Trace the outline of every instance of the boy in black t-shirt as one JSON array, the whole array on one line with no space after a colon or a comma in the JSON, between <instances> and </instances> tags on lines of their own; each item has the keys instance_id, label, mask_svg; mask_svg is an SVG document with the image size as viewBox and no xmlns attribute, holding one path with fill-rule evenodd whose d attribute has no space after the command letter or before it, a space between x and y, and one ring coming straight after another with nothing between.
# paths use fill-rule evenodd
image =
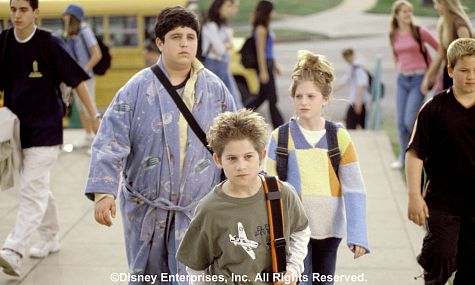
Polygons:
<instances>
[{"instance_id":1,"label":"boy in black t-shirt","mask_svg":"<svg viewBox=\"0 0 475 285\"><path fill-rule=\"evenodd\" d=\"M37 0L10 0L11 21L15 28L3 31L1 35L0 90L4 90L4 104L20 119L20 135L22 150L21 182L19 188L19 207L16 223L6 239L0 251L0 266L7 275L19 276L23 257L29 238L34 231L38 230L41 240L28 251L31 257L42 258L60 249L59 238L59 226L55 201L49 186L50 171L59 153L59 147L63 142L62 117L64 113L64 107L57 87L60 81L75 88L88 111L92 123L97 130L96 109L90 102L84 82L89 77L61 46L61 41L36 27L35 21L39 13Z\"/></svg>"},{"instance_id":2,"label":"boy in black t-shirt","mask_svg":"<svg viewBox=\"0 0 475 285\"><path fill-rule=\"evenodd\" d=\"M457 271L453 284L473 284L473 267L475 261L475 122L475 40L465 38L454 41L448 48L448 72L453 81L453 87L437 95L425 104L420 110L406 154L406 173L409 195L408 218L420 226L427 217L428 231L423 243L422 251L418 258L418 262L424 269L425 284L444 284L453 272ZM422 166L427 171L428 182L425 198L420 191Z\"/></svg>"}]
</instances>

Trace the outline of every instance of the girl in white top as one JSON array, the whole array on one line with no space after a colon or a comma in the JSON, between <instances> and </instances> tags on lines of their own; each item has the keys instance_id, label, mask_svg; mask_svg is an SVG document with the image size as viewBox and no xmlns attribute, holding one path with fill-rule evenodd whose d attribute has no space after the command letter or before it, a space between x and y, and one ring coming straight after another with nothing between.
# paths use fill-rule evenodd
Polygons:
<instances>
[{"instance_id":1,"label":"girl in white top","mask_svg":"<svg viewBox=\"0 0 475 285\"><path fill-rule=\"evenodd\" d=\"M214 0L210 7L204 24L202 28L202 33L201 37L202 41L201 51L202 49L203 64L221 79L232 94L238 109L243 107L241 95L237 87L236 83L229 70L230 52L233 47L232 41L233 37L233 30L227 25L228 18L232 16L237 12L237 8L239 4L239 0Z\"/></svg>"}]
</instances>

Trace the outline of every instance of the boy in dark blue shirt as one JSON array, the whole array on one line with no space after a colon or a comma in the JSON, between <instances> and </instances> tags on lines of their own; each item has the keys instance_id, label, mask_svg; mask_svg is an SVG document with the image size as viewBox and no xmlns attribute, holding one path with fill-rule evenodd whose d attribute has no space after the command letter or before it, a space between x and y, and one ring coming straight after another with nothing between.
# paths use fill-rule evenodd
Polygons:
<instances>
[{"instance_id":1,"label":"boy in dark blue shirt","mask_svg":"<svg viewBox=\"0 0 475 285\"><path fill-rule=\"evenodd\" d=\"M37 229L40 234L40 241L31 248L29 253L31 257L42 258L59 249L59 228L55 202L49 187L50 170L58 156L59 148L63 141L62 117L64 113L64 106L58 90L59 83L63 82L76 89L81 99L87 108L92 122L97 126L95 107L90 102L84 82L89 77L62 47L60 40L37 28L35 22L39 13L37 0L10 0L11 20L15 28L3 31L0 37L2 41L2 59L0 63L0 90L4 91L4 104L20 119L20 135L23 157L19 193L20 199L17 219L13 229L9 234L0 252L0 266L7 275L19 276L23 257L27 243L32 233Z\"/></svg>"}]
</instances>

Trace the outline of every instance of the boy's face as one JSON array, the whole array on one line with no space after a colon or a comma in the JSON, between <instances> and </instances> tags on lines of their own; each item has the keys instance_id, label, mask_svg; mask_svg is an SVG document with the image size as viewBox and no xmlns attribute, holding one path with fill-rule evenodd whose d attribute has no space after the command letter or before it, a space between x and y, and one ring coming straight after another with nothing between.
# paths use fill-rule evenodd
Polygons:
<instances>
[{"instance_id":1,"label":"boy's face","mask_svg":"<svg viewBox=\"0 0 475 285\"><path fill-rule=\"evenodd\" d=\"M23 0L12 0L10 4L10 10L11 20L15 28L20 31L23 31L33 27L36 19L38 17L39 11L38 9L33 10L31 6L29 1Z\"/></svg>"},{"instance_id":2,"label":"boy's face","mask_svg":"<svg viewBox=\"0 0 475 285\"><path fill-rule=\"evenodd\" d=\"M449 76L453 79L453 84L455 91L459 95L475 93L475 56L466 56L458 60L453 68L448 67L448 72Z\"/></svg>"},{"instance_id":3,"label":"boy's face","mask_svg":"<svg viewBox=\"0 0 475 285\"><path fill-rule=\"evenodd\" d=\"M319 88L311 81L303 81L297 85L293 99L295 110L299 119L308 121L315 120L319 120L321 116L323 107L328 101L322 94Z\"/></svg>"},{"instance_id":4,"label":"boy's face","mask_svg":"<svg viewBox=\"0 0 475 285\"><path fill-rule=\"evenodd\" d=\"M197 50L197 36L196 32L192 29L188 27L178 27L166 33L163 42L158 38L156 39L156 43L160 50L164 61L167 66L178 69L183 68L189 68L191 64L195 58Z\"/></svg>"},{"instance_id":5,"label":"boy's face","mask_svg":"<svg viewBox=\"0 0 475 285\"><path fill-rule=\"evenodd\" d=\"M344 59L349 65L353 64L354 58L354 54L349 54L347 55L346 56L345 54Z\"/></svg>"},{"instance_id":6,"label":"boy's face","mask_svg":"<svg viewBox=\"0 0 475 285\"><path fill-rule=\"evenodd\" d=\"M239 140L233 140L226 144L220 158L216 153L213 157L219 169L223 169L226 176L232 184L241 187L252 186L255 182L260 169L261 162L265 154L265 150L262 150L260 154L252 144L249 139L243 139Z\"/></svg>"}]
</instances>

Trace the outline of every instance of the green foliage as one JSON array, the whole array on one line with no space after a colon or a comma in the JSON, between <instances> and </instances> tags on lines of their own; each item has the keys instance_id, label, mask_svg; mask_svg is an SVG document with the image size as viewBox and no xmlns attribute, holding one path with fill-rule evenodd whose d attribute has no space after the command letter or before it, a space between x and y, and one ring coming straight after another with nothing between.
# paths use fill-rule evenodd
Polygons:
<instances>
[{"instance_id":1,"label":"green foliage","mask_svg":"<svg viewBox=\"0 0 475 285\"><path fill-rule=\"evenodd\" d=\"M418 16L432 16L437 17L438 15L437 11L431 6L422 6L423 0L408 0L413 4L414 8L414 14ZM391 14L391 7L394 1L395 0L378 0L376 5L371 9L366 12L372 13L385 14ZM466 8L467 6L467 12L470 13L475 12L475 0L460 0Z\"/></svg>"},{"instance_id":2,"label":"green foliage","mask_svg":"<svg viewBox=\"0 0 475 285\"><path fill-rule=\"evenodd\" d=\"M342 0L273 0L274 4L276 8L278 18L280 13L280 15L306 15L316 13L336 6L342 2ZM231 19L231 22L236 23L250 23L250 18L258 1L256 0L241 0L239 12L236 16ZM202 13L206 13L209 6L212 2L212 0L199 0L199 9Z\"/></svg>"}]
</instances>

